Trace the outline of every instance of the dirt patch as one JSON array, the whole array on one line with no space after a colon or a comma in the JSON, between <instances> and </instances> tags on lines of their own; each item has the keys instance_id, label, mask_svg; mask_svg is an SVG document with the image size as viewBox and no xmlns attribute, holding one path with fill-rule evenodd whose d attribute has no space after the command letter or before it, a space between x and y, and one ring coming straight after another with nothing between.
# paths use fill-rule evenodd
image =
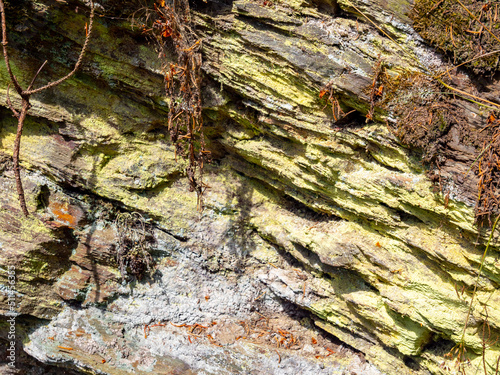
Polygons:
<instances>
[{"instance_id":1,"label":"dirt patch","mask_svg":"<svg viewBox=\"0 0 500 375\"><path fill-rule=\"evenodd\" d=\"M488 120L489 133L494 132L488 143L485 142L474 169L479 178L478 185L478 201L476 207L476 215L480 222L487 221L490 227L492 225L491 218L492 214L499 212L500 190L499 188L500 182L500 121L492 113Z\"/></svg>"},{"instance_id":2,"label":"dirt patch","mask_svg":"<svg viewBox=\"0 0 500 375\"><path fill-rule=\"evenodd\" d=\"M456 64L472 60L466 65L477 74L494 73L499 70L500 53L490 53L500 49L500 31L497 26L500 21L499 10L499 4L472 0L464 0L460 2L453 0L416 0L410 16L414 22L414 27L417 32L432 45L451 56ZM478 58L481 54L485 57Z\"/></svg>"},{"instance_id":3,"label":"dirt patch","mask_svg":"<svg viewBox=\"0 0 500 375\"><path fill-rule=\"evenodd\" d=\"M397 121L393 129L403 143L417 148L423 151L423 161L431 164L439 160L439 156L445 154L446 145L449 141L448 137L451 128L455 126L463 130L467 130L467 122L462 109L458 107L449 93L443 91L442 86L432 78L422 74L399 76L393 81L385 80L385 85L388 89L388 97L385 101L387 109L392 112ZM468 131L461 131L460 134L464 134Z\"/></svg>"},{"instance_id":4,"label":"dirt patch","mask_svg":"<svg viewBox=\"0 0 500 375\"><path fill-rule=\"evenodd\" d=\"M436 183L436 190L443 192L446 207L450 198L458 199L475 205L477 222L481 224L487 223L491 224L491 216L499 212L500 192L498 188L500 175L499 166L500 144L499 121L494 111L458 96L456 91L447 88L435 78L425 74L402 74L395 78L381 73L381 83L384 87L384 96L378 105L388 112L389 116L397 120L389 126L404 144L420 150L423 164L429 167L428 176ZM441 79L444 84L453 87L459 87L467 92L480 95L465 75L456 73Z\"/></svg>"},{"instance_id":5,"label":"dirt patch","mask_svg":"<svg viewBox=\"0 0 500 375\"><path fill-rule=\"evenodd\" d=\"M497 95L489 94L497 85L493 77L499 71L500 51L499 4L491 2L480 2L472 0L416 0L410 16L414 23L414 28L426 41L452 58L454 63L477 75L473 82L455 70L441 74L440 78L425 76L404 77L393 85L394 99L385 102L398 119L394 130L404 144L416 147L423 151L423 160L431 167L429 173L445 196L447 205L452 183L463 191L463 201L475 203L477 224L491 224L491 216L499 213L500 192L498 188L500 175L499 170L500 140ZM459 97L463 92L468 93L467 97ZM485 87L480 89L479 82ZM450 87L459 88L454 91Z\"/></svg>"}]
</instances>

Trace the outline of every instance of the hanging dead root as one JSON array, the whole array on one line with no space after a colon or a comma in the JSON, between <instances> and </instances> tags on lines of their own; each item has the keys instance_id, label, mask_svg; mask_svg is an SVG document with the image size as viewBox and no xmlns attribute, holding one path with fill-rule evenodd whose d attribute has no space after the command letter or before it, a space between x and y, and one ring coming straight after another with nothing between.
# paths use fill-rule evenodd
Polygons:
<instances>
[{"instance_id":1,"label":"hanging dead root","mask_svg":"<svg viewBox=\"0 0 500 375\"><path fill-rule=\"evenodd\" d=\"M126 280L129 273L140 280L144 275L152 270L153 260L150 253L155 243L154 237L150 228L141 214L136 212L132 213L121 213L116 216L115 225L118 236L118 243L116 256L122 278Z\"/></svg>"},{"instance_id":2,"label":"hanging dead root","mask_svg":"<svg viewBox=\"0 0 500 375\"><path fill-rule=\"evenodd\" d=\"M355 111L356 110L352 110L346 113L342 108L339 99L335 95L333 87L333 82L330 82L322 88L319 94L319 98L325 100L327 104L323 107L323 111L327 106L331 106L332 110L332 115L335 123L343 119Z\"/></svg>"},{"instance_id":3,"label":"hanging dead root","mask_svg":"<svg viewBox=\"0 0 500 375\"><path fill-rule=\"evenodd\" d=\"M188 0L161 0L155 5L153 16L148 18L152 24L143 26L145 32L152 33L163 49L166 44L172 42L177 58L177 63L165 62L164 66L165 78L165 86L169 102L168 127L171 139L176 147L176 154L188 159L188 166L186 172L189 182L189 191L196 191L198 199L198 209L202 210L203 202L203 195L208 187L203 181L204 164L210 161L210 152L206 149L203 129L202 108L200 87L201 83L201 69L202 61L201 52L202 40L198 39L192 28L190 9ZM165 57L164 52L159 55Z\"/></svg>"},{"instance_id":4,"label":"hanging dead root","mask_svg":"<svg viewBox=\"0 0 500 375\"><path fill-rule=\"evenodd\" d=\"M370 108L366 116L366 122L372 121L374 114L376 102L382 97L384 86L381 82L381 77L384 70L384 66L381 59L380 55L379 55L376 63L374 69L374 74L372 80L372 84L369 89L370 101Z\"/></svg>"}]
</instances>

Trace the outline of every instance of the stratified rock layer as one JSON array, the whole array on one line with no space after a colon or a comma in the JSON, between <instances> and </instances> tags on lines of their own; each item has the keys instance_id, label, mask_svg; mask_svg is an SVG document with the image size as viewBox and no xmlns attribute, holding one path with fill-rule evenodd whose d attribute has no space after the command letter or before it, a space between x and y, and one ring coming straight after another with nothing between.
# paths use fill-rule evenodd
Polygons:
<instances>
[{"instance_id":1,"label":"stratified rock layer","mask_svg":"<svg viewBox=\"0 0 500 375\"><path fill-rule=\"evenodd\" d=\"M221 319L229 326L237 319L250 319L255 309L286 315L273 298L258 307L249 308L262 292L312 314L315 324L361 352L384 373L443 373L454 361L443 356L457 344L464 346L473 367L482 362L482 354L491 373L500 352L495 339L500 326L500 270L496 247L489 247L471 312L469 305L488 233L478 233L474 223L473 177L460 186L453 177L467 175L471 157L444 162L442 183L450 193L445 198L428 178L417 153L402 146L387 125L397 120L388 110L374 108L374 122L364 122L372 107L370 92L379 62L383 61L387 77L425 73L440 66L441 61L412 30L406 15L411 6L405 1L376 1L368 7L362 1L314 2L289 0L286 5L268 1L239 0L196 5L193 18L203 42L205 84L204 91L205 121L215 155L221 157L205 174L210 188L205 197L205 212L196 212L196 196L188 191L183 164L166 138L165 119L169 103L163 102L161 64L153 47L144 38L111 18L100 18L83 71L52 91L34 97L22 140L21 159L29 209L37 214L23 219L15 199L13 173L7 156L12 151L16 122L4 108L0 136L2 186L0 232L0 281L7 283L7 265L16 266L19 313L54 321L26 335L26 351L41 361L108 373L155 372L155 360L173 371L217 373L260 373L293 373L292 361L304 361L303 373L321 373L314 356L325 357L314 349L280 366L248 358L259 351L238 346L236 336L226 340L227 353L208 344L192 359L181 349L189 340L175 341L177 358L167 356L165 350L153 350L141 333L142 326L164 320L190 324ZM27 83L46 55L50 62L40 81L65 74L76 57L86 18L72 6L48 1L33 3L27 14L10 22L11 56L17 77ZM118 234L113 222L118 210L140 212L156 226L158 273L149 283L123 288L115 257ZM355 111L341 122L335 122L336 113L318 94L328 84L344 112ZM179 272L194 271L176 286L168 256L178 253ZM0 102L5 102L8 78L4 65L0 65ZM83 339L64 344L64 333L84 326ZM197 313L201 299L215 303L203 314ZM53 339L63 346L75 346L75 352L59 353ZM212 285L213 297L199 293L200 285ZM206 359L211 349L222 361L210 365ZM234 295L251 289L249 296L226 298L232 285ZM37 29L39 43L25 44ZM157 342L174 340L168 330ZM186 287L186 300L177 300ZM115 331L118 342L106 336ZM84 309L73 312L75 302ZM92 322L92 313L103 318ZM5 298L0 307L7 310Z\"/></svg>"}]
</instances>

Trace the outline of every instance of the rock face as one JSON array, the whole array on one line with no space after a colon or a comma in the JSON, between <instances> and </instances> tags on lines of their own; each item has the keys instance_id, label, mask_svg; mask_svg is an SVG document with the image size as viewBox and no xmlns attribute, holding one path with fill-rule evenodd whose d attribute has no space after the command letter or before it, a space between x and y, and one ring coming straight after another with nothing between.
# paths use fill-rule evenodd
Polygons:
<instances>
[{"instance_id":1,"label":"rock face","mask_svg":"<svg viewBox=\"0 0 500 375\"><path fill-rule=\"evenodd\" d=\"M482 263L489 232L475 227L476 178L469 166L478 156L457 127L447 128L449 153L439 161L439 183L429 177L419 151L403 146L397 124L413 122L402 115L402 106L412 107L411 95L432 95L432 85L416 84L396 92L387 82L425 75L444 66L444 59L427 46L410 25L410 1L311 1L209 0L192 2L193 21L203 44L204 112L208 142L217 160L206 169L205 211L196 211L196 196L186 190L185 161L177 158L165 127L168 105L164 100L162 66L152 41L133 30L115 2L101 2L94 37L82 71L56 88L34 96L22 139L21 162L28 206L33 215L24 219L17 203L11 161L16 122L7 108L1 109L0 148L0 246L0 286L7 292L9 266L16 271L17 346L42 363L90 373L275 374L362 373L443 374L455 366L469 374L479 366L494 374L499 352L500 309L498 243L494 238ZM42 1L7 6L11 59L17 78L27 83L45 59L50 62L39 78L41 83L69 72L83 40L87 9L82 3ZM119 214L137 212L139 242L148 239L155 265L144 278L126 277L119 269L124 234L116 224ZM485 125L488 113L459 100L453 107L473 126ZM0 65L0 103L5 103L8 77L3 61ZM465 86L472 84L462 72L451 77ZM0 309L7 314L9 297L3 294ZM131 15L138 5L130 1L124 9ZM141 23L142 11L134 13L134 23ZM0 325L7 332L7 318Z\"/></svg>"}]
</instances>

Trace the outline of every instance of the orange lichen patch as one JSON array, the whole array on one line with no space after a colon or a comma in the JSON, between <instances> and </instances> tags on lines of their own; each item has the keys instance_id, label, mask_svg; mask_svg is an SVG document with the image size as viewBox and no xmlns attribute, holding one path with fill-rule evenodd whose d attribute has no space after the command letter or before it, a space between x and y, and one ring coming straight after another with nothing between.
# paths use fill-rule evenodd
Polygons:
<instances>
[{"instance_id":1,"label":"orange lichen patch","mask_svg":"<svg viewBox=\"0 0 500 375\"><path fill-rule=\"evenodd\" d=\"M54 216L54 221L64 226L71 228L77 228L79 221L83 218L83 213L81 209L73 205L71 205L67 202L53 201L51 200L48 207L48 211Z\"/></svg>"}]
</instances>

